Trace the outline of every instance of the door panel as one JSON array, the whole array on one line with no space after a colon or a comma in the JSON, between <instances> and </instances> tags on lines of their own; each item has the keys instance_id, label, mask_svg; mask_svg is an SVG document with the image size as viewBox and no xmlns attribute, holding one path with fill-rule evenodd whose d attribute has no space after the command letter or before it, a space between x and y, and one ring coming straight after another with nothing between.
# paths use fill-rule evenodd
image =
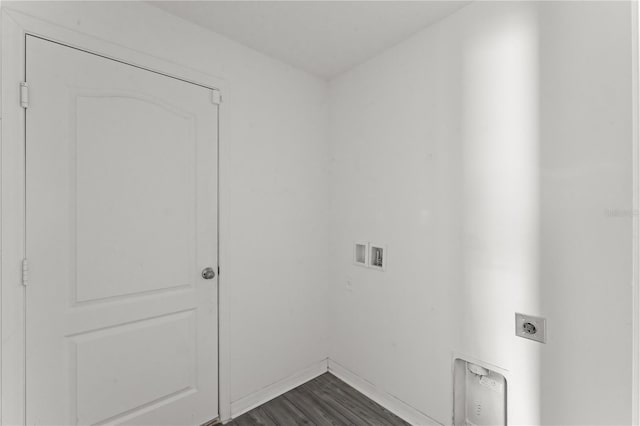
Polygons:
<instances>
[{"instance_id":1,"label":"door panel","mask_svg":"<svg viewBox=\"0 0 640 426\"><path fill-rule=\"evenodd\" d=\"M75 357L77 380L78 406L78 417L83 424L94 424L109 418L115 413L124 413L144 405L177 393L186 393L195 390L195 340L192 334L195 329L194 310L122 325L104 330L93 331L72 337L71 357ZM172 374L158 374L158 371L166 371Z\"/></svg>"},{"instance_id":2,"label":"door panel","mask_svg":"<svg viewBox=\"0 0 640 426\"><path fill-rule=\"evenodd\" d=\"M76 191L77 258L76 302L81 302L189 285L191 273L197 268L194 256L196 239L194 209L196 198L196 146L193 117L132 96L94 96L84 93L76 96L75 187ZM140 164L140 159L150 156L154 159Z\"/></svg>"},{"instance_id":3,"label":"door panel","mask_svg":"<svg viewBox=\"0 0 640 426\"><path fill-rule=\"evenodd\" d=\"M27 424L199 424L217 417L217 280L203 280L199 271L217 263L217 108L208 89L34 37L27 36L27 80L31 89L26 132L27 255L30 267L30 283L26 290L27 358Z\"/></svg>"}]
</instances>

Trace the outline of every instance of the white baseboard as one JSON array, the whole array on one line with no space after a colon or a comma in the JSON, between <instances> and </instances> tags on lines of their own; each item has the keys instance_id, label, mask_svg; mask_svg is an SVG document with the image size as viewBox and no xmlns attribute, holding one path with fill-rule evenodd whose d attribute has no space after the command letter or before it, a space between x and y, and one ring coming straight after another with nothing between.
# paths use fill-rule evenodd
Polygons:
<instances>
[{"instance_id":1,"label":"white baseboard","mask_svg":"<svg viewBox=\"0 0 640 426\"><path fill-rule=\"evenodd\" d=\"M409 423L416 426L441 426L443 425L422 412L380 389L333 360L328 359L328 368L329 372L352 387Z\"/></svg>"},{"instance_id":2,"label":"white baseboard","mask_svg":"<svg viewBox=\"0 0 640 426\"><path fill-rule=\"evenodd\" d=\"M231 403L231 418L235 418L303 384L328 371L328 360L324 359L275 383L267 386L251 394Z\"/></svg>"}]
</instances>

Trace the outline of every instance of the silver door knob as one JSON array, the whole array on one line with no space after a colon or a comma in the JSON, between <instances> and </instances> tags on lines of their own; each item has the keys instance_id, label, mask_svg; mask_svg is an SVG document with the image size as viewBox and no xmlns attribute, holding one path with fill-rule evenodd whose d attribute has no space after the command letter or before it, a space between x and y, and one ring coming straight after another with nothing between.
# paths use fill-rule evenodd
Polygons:
<instances>
[{"instance_id":1,"label":"silver door knob","mask_svg":"<svg viewBox=\"0 0 640 426\"><path fill-rule=\"evenodd\" d=\"M202 277L207 280L212 279L215 277L215 273L213 269L214 268L208 267L202 270Z\"/></svg>"}]
</instances>

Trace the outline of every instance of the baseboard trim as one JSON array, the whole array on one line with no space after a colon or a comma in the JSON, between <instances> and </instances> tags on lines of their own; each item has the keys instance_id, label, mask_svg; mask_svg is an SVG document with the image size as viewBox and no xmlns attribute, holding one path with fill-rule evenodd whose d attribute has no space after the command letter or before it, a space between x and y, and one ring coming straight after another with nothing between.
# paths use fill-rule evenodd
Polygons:
<instances>
[{"instance_id":1,"label":"baseboard trim","mask_svg":"<svg viewBox=\"0 0 640 426\"><path fill-rule=\"evenodd\" d=\"M231 418L235 418L303 384L327 372L328 370L328 360L324 359L281 380L265 387L251 394L231 403Z\"/></svg>"},{"instance_id":2,"label":"baseboard trim","mask_svg":"<svg viewBox=\"0 0 640 426\"><path fill-rule=\"evenodd\" d=\"M328 359L328 371L335 376L396 415L413 425L426 426L442 426L442 424L413 407L400 400L392 395L385 392L333 360Z\"/></svg>"}]
</instances>

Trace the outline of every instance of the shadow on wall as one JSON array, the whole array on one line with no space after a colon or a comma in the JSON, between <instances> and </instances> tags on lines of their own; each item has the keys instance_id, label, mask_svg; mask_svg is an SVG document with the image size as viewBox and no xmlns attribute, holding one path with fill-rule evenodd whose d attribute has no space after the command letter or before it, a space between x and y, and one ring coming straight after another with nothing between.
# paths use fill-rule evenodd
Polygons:
<instances>
[{"instance_id":1,"label":"shadow on wall","mask_svg":"<svg viewBox=\"0 0 640 426\"><path fill-rule=\"evenodd\" d=\"M539 59L540 103L540 180L541 190L540 291L542 314L549 319L549 336L541 357L541 390L542 424L631 424L632 348L632 123L631 2L576 2L542 3L539 7L539 41L543 54ZM609 214L615 210L627 212L619 216Z\"/></svg>"}]
</instances>

